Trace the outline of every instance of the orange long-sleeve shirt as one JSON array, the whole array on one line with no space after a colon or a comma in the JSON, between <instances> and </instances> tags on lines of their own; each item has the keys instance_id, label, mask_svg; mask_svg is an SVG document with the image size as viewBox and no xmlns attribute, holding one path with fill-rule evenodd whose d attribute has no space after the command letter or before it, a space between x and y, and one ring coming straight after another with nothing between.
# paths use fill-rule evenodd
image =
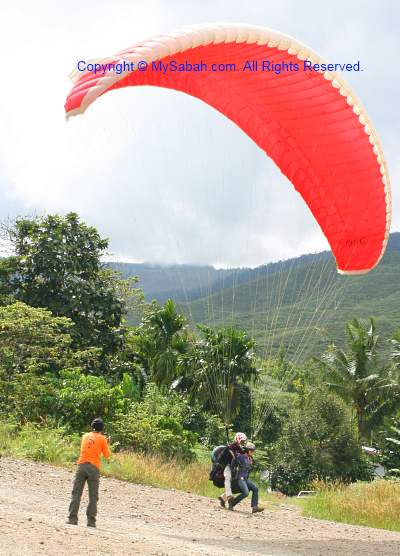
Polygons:
<instances>
[{"instance_id":1,"label":"orange long-sleeve shirt","mask_svg":"<svg viewBox=\"0 0 400 556\"><path fill-rule=\"evenodd\" d=\"M110 451L106 437L99 433L93 431L83 435L81 443L80 455L76 463L78 464L85 463L90 463L94 465L98 468L100 468L100 457L101 453L107 459L110 455Z\"/></svg>"}]
</instances>

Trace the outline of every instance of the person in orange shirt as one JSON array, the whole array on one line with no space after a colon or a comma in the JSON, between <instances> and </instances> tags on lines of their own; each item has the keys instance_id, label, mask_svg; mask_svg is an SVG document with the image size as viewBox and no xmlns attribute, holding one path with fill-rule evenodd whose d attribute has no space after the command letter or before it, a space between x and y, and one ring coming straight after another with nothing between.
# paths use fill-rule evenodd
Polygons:
<instances>
[{"instance_id":1,"label":"person in orange shirt","mask_svg":"<svg viewBox=\"0 0 400 556\"><path fill-rule=\"evenodd\" d=\"M96 520L100 473L100 454L109 459L110 451L107 439L102 433L104 429L104 424L101 418L96 418L91 424L92 431L83 435L81 442L80 455L76 463L78 465L74 480L71 501L69 508L68 524L74 525L78 525L78 514L81 498L86 481L88 485L89 502L87 508L87 526L92 527L96 527Z\"/></svg>"}]
</instances>

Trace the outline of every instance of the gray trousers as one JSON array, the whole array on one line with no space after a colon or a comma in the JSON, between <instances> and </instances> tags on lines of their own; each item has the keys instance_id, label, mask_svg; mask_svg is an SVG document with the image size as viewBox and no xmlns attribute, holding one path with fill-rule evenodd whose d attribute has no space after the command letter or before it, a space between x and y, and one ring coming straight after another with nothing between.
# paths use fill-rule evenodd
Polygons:
<instances>
[{"instance_id":1,"label":"gray trousers","mask_svg":"<svg viewBox=\"0 0 400 556\"><path fill-rule=\"evenodd\" d=\"M74 480L71 501L69 508L69 520L76 523L78 519L78 514L81 498L85 484L87 481L88 487L89 502L86 511L88 524L95 524L96 520L100 473L98 468L94 465L90 463L83 463L78 465Z\"/></svg>"}]
</instances>

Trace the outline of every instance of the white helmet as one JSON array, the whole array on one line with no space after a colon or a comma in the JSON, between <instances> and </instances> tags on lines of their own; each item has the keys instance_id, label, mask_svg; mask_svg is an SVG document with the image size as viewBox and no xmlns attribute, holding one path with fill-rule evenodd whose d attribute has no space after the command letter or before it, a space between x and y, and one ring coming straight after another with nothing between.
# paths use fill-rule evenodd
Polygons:
<instances>
[{"instance_id":1,"label":"white helmet","mask_svg":"<svg viewBox=\"0 0 400 556\"><path fill-rule=\"evenodd\" d=\"M247 450L252 451L254 451L256 448L255 444L251 442L247 442L246 446L245 446Z\"/></svg>"},{"instance_id":2,"label":"white helmet","mask_svg":"<svg viewBox=\"0 0 400 556\"><path fill-rule=\"evenodd\" d=\"M244 445L247 441L247 435L241 432L237 432L234 439L235 443L239 445Z\"/></svg>"}]
</instances>

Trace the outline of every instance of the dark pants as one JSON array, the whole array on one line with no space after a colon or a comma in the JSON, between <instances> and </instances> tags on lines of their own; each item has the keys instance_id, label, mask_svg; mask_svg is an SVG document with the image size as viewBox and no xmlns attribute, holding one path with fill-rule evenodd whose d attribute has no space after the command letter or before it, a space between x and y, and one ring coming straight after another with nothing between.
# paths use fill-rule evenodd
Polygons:
<instances>
[{"instance_id":1,"label":"dark pants","mask_svg":"<svg viewBox=\"0 0 400 556\"><path fill-rule=\"evenodd\" d=\"M89 502L87 508L87 523L94 525L96 520L100 473L98 468L94 465L90 463L83 463L78 465L74 480L71 501L69 508L69 520L72 522L77 522L78 518L78 514L81 498L86 481L88 485Z\"/></svg>"},{"instance_id":2,"label":"dark pants","mask_svg":"<svg viewBox=\"0 0 400 556\"><path fill-rule=\"evenodd\" d=\"M239 479L237 482L239 488L240 488L241 493L234 498L233 505L234 506L241 502L245 498L249 495L249 491L252 491L251 506L252 508L258 506L258 489L256 485L249 479Z\"/></svg>"}]
</instances>

